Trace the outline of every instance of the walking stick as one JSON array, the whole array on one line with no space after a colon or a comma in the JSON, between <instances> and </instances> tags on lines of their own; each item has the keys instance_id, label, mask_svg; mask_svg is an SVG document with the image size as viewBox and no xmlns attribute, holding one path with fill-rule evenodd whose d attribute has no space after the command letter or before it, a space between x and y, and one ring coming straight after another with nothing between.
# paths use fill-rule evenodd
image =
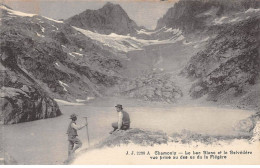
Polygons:
<instances>
[{"instance_id":1,"label":"walking stick","mask_svg":"<svg viewBox=\"0 0 260 168\"><path fill-rule=\"evenodd\" d=\"M87 117L82 117L85 118L87 126L86 124L86 130L88 141L88 148L90 145L89 137L88 130L88 126Z\"/></svg>"}]
</instances>

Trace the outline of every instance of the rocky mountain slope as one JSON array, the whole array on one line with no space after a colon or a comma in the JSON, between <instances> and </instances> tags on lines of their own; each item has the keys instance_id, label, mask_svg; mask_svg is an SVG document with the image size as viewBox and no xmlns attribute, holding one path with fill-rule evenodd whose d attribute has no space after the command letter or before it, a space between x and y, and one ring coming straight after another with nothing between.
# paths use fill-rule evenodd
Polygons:
<instances>
[{"instance_id":1,"label":"rocky mountain slope","mask_svg":"<svg viewBox=\"0 0 260 168\"><path fill-rule=\"evenodd\" d=\"M120 5L114 4L109 2L101 8L97 10L91 10L87 9L87 10L81 13L66 20L65 22L73 26L80 28L89 30L93 32L97 32L102 34L106 34L115 33L120 35L124 35L131 34L137 31L136 30L136 29L140 29L133 20L130 19L127 14L122 8Z\"/></svg>"},{"instance_id":2,"label":"rocky mountain slope","mask_svg":"<svg viewBox=\"0 0 260 168\"><path fill-rule=\"evenodd\" d=\"M0 87L1 85L0 94L0 103L1 107L0 120L1 124L11 124L41 119L55 117L61 115L61 112L56 102L43 90L39 84L20 68L15 57L15 53L9 47L16 47L10 46L1 45L1 53L0 68L1 72L0 77Z\"/></svg>"},{"instance_id":3,"label":"rocky mountain slope","mask_svg":"<svg viewBox=\"0 0 260 168\"><path fill-rule=\"evenodd\" d=\"M63 22L32 14L28 14L13 10L1 4L1 28L0 32L1 60L1 98L2 96L1 104L3 111L1 119L5 123L15 123L57 116L61 114L56 103L52 98L56 98L75 101L76 98L86 100L90 97L100 96L105 88L113 85L119 81L120 76L117 72L122 66L119 60L108 50L102 49L102 46L98 45L93 41Z\"/></svg>"},{"instance_id":4,"label":"rocky mountain slope","mask_svg":"<svg viewBox=\"0 0 260 168\"><path fill-rule=\"evenodd\" d=\"M127 80L123 82L118 86L117 85L117 90L114 92L115 94L124 95L124 96L138 99L155 102L165 102L172 103L176 102L179 98L183 96L182 90L177 86L176 86L175 82L171 80L171 78L169 74L156 73L151 73L151 74L133 79L131 80Z\"/></svg>"},{"instance_id":5,"label":"rocky mountain slope","mask_svg":"<svg viewBox=\"0 0 260 168\"><path fill-rule=\"evenodd\" d=\"M227 27L220 32L218 36L210 41L205 49L199 52L194 56L192 57L184 71L189 77L196 78L197 82L192 87L190 91L192 97L197 98L202 96L208 93L208 100L227 102L231 104L233 100L240 100L236 104L248 106L252 106L259 109L259 104L258 102L260 93L258 89L256 89L259 84L260 58L259 57L259 25L260 17L256 16Z\"/></svg>"},{"instance_id":6,"label":"rocky mountain slope","mask_svg":"<svg viewBox=\"0 0 260 168\"><path fill-rule=\"evenodd\" d=\"M231 0L227 1L218 0L214 1L207 1L195 0L189 1L185 0L181 0L172 7L168 11L158 22L157 29L162 27L180 29L183 33L185 39L191 41L199 37L205 37L206 44L200 47L198 51L193 53L190 60L187 63L181 74L189 78L194 80L194 84L190 87L190 95L194 98L200 98L206 96L207 100L237 106L242 108L259 109L259 88L259 71L260 67L259 60L259 20L260 10L259 1L243 1L245 0L235 1ZM200 46L200 41L196 43Z\"/></svg>"},{"instance_id":7,"label":"rocky mountain slope","mask_svg":"<svg viewBox=\"0 0 260 168\"><path fill-rule=\"evenodd\" d=\"M35 15L28 16L28 14L18 14L11 10L2 9L3 13L2 17L1 36L2 41L1 46L6 46L12 51L14 45L16 49L16 56L15 58L20 67L39 82L48 93L58 98L73 99L73 97L86 98L89 96L93 96L100 95L104 87L112 85L117 81L118 75L118 71L122 66L119 60L108 50L102 49L102 47L73 28L66 24L60 21L56 21L51 19Z\"/></svg>"},{"instance_id":8,"label":"rocky mountain slope","mask_svg":"<svg viewBox=\"0 0 260 168\"><path fill-rule=\"evenodd\" d=\"M257 0L227 0L229 1L223 0L215 0L211 1L197 0L181 0L175 4L172 8L170 8L164 16L158 20L157 27L156 29L159 29L165 26L171 28L178 28L187 33L194 33L194 31L202 31L210 26L218 24L225 20L227 16L231 17L234 13L238 14L240 12L244 12L251 8L260 8L260 2ZM237 21L234 17L233 22Z\"/></svg>"}]
</instances>

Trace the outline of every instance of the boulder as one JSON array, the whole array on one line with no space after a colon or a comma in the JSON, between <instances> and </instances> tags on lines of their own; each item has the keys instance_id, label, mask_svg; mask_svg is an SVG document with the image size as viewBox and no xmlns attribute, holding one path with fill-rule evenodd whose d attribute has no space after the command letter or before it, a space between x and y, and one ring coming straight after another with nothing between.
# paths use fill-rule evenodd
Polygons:
<instances>
[{"instance_id":1,"label":"boulder","mask_svg":"<svg viewBox=\"0 0 260 168\"><path fill-rule=\"evenodd\" d=\"M257 122L253 130L253 136L250 141L253 142L255 142L260 141L260 121L257 121Z\"/></svg>"},{"instance_id":2,"label":"boulder","mask_svg":"<svg viewBox=\"0 0 260 168\"><path fill-rule=\"evenodd\" d=\"M257 124L260 120L260 112L257 113L245 119L241 120L235 124L234 129L234 130L244 132L249 132L253 133L253 131L256 127Z\"/></svg>"},{"instance_id":3,"label":"boulder","mask_svg":"<svg viewBox=\"0 0 260 168\"><path fill-rule=\"evenodd\" d=\"M33 86L22 85L22 87L20 88L6 87L2 87L0 90L1 94L0 103L1 109L0 116L1 116L0 120L2 124L13 124L30 121L47 118L55 117L61 115L61 112L56 102L51 98L44 94L40 91L32 87Z\"/></svg>"}]
</instances>

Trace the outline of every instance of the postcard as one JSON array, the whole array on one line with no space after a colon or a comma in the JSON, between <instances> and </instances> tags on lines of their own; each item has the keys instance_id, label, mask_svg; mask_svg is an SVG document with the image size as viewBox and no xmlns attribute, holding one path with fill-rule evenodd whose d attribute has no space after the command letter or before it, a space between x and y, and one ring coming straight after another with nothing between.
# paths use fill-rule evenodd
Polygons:
<instances>
[{"instance_id":1,"label":"postcard","mask_svg":"<svg viewBox=\"0 0 260 168\"><path fill-rule=\"evenodd\" d=\"M211 165L260 165L260 159L260 32L260 0L105 0L2 0L0 6L0 85L1 104L0 119L0 165L7 165Z\"/></svg>"}]
</instances>

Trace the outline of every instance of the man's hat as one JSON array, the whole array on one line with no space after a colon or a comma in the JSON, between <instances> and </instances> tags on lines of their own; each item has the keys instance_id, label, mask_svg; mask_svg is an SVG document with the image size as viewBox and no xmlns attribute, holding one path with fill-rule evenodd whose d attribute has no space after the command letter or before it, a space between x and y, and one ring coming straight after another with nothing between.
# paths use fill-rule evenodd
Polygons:
<instances>
[{"instance_id":1,"label":"man's hat","mask_svg":"<svg viewBox=\"0 0 260 168\"><path fill-rule=\"evenodd\" d=\"M122 108L122 105L120 104L118 104L114 107Z\"/></svg>"},{"instance_id":2,"label":"man's hat","mask_svg":"<svg viewBox=\"0 0 260 168\"><path fill-rule=\"evenodd\" d=\"M70 119L76 118L78 116L76 114L72 114L70 117Z\"/></svg>"}]
</instances>

